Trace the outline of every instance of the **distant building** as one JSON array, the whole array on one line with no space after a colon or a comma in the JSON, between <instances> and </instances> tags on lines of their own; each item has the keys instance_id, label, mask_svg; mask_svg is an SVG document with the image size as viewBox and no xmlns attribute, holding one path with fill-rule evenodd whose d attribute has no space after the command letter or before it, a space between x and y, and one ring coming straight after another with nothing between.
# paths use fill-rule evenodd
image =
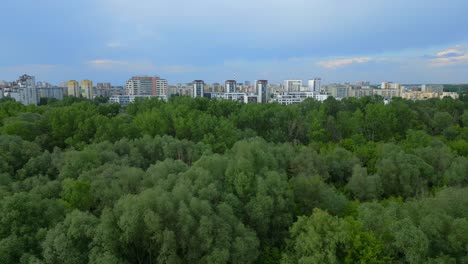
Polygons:
<instances>
[{"instance_id":1,"label":"distant building","mask_svg":"<svg viewBox=\"0 0 468 264\"><path fill-rule=\"evenodd\" d=\"M400 96L405 99L412 100L425 100L435 98L439 98L439 94L437 93L428 92L416 91L413 91L409 92L402 92Z\"/></svg>"},{"instance_id":2,"label":"distant building","mask_svg":"<svg viewBox=\"0 0 468 264\"><path fill-rule=\"evenodd\" d=\"M163 97L167 97L168 95L168 81L165 79L157 79L156 82L156 89L154 93L153 91L153 96Z\"/></svg>"},{"instance_id":3,"label":"distant building","mask_svg":"<svg viewBox=\"0 0 468 264\"><path fill-rule=\"evenodd\" d=\"M268 85L268 81L266 80L258 80L256 81L256 85L257 99L258 103L268 103L269 99Z\"/></svg>"},{"instance_id":4,"label":"distant building","mask_svg":"<svg viewBox=\"0 0 468 264\"><path fill-rule=\"evenodd\" d=\"M361 87L366 86L370 86L370 82L366 81L357 81L355 85Z\"/></svg>"},{"instance_id":5,"label":"distant building","mask_svg":"<svg viewBox=\"0 0 468 264\"><path fill-rule=\"evenodd\" d=\"M67 84L67 92L68 96L72 96L79 97L81 95L80 86L79 88L79 83L75 80L69 80Z\"/></svg>"},{"instance_id":6,"label":"distant building","mask_svg":"<svg viewBox=\"0 0 468 264\"><path fill-rule=\"evenodd\" d=\"M455 92L443 92L441 98L447 97L451 97L453 99L459 99L459 94Z\"/></svg>"},{"instance_id":7,"label":"distant building","mask_svg":"<svg viewBox=\"0 0 468 264\"><path fill-rule=\"evenodd\" d=\"M38 96L35 80L35 76L30 76L25 74L25 75L20 76L18 80L17 81L19 98L19 102L20 102L25 105L31 105L29 104L37 105L39 101Z\"/></svg>"},{"instance_id":8,"label":"distant building","mask_svg":"<svg viewBox=\"0 0 468 264\"><path fill-rule=\"evenodd\" d=\"M139 96L148 96L155 95L156 93L157 80L159 80L159 77L137 76L135 76L126 82L125 93L126 95Z\"/></svg>"},{"instance_id":9,"label":"distant building","mask_svg":"<svg viewBox=\"0 0 468 264\"><path fill-rule=\"evenodd\" d=\"M345 98L349 96L349 91L351 90L351 86L347 85L337 84L331 84L326 87L327 94L328 93L332 96L337 99L340 99Z\"/></svg>"},{"instance_id":10,"label":"distant building","mask_svg":"<svg viewBox=\"0 0 468 264\"><path fill-rule=\"evenodd\" d=\"M111 83L97 83L96 85L96 89L111 89L112 85L111 87Z\"/></svg>"},{"instance_id":11,"label":"distant building","mask_svg":"<svg viewBox=\"0 0 468 264\"><path fill-rule=\"evenodd\" d=\"M111 88L109 92L109 96L111 97L112 96L124 95L125 93L125 88L121 86L115 86L111 87Z\"/></svg>"},{"instance_id":12,"label":"distant building","mask_svg":"<svg viewBox=\"0 0 468 264\"><path fill-rule=\"evenodd\" d=\"M204 92L205 84L203 80L195 80L193 83L193 94L192 94L194 98L202 97L204 96Z\"/></svg>"},{"instance_id":13,"label":"distant building","mask_svg":"<svg viewBox=\"0 0 468 264\"><path fill-rule=\"evenodd\" d=\"M401 85L397 83L389 82L382 82L381 85L381 89L401 89Z\"/></svg>"},{"instance_id":14,"label":"distant building","mask_svg":"<svg viewBox=\"0 0 468 264\"><path fill-rule=\"evenodd\" d=\"M93 82L90 80L83 80L81 83L81 95L85 98L89 99L93 99L94 94L93 87Z\"/></svg>"},{"instance_id":15,"label":"distant building","mask_svg":"<svg viewBox=\"0 0 468 264\"><path fill-rule=\"evenodd\" d=\"M41 98L54 98L58 100L63 100L64 93L64 89L60 87L49 87L47 88L37 88L38 96L39 100Z\"/></svg>"},{"instance_id":16,"label":"distant building","mask_svg":"<svg viewBox=\"0 0 468 264\"><path fill-rule=\"evenodd\" d=\"M319 93L321 92L321 78L313 78L315 79L310 79L308 82L308 88L310 92L314 92Z\"/></svg>"},{"instance_id":17,"label":"distant building","mask_svg":"<svg viewBox=\"0 0 468 264\"><path fill-rule=\"evenodd\" d=\"M225 89L224 89L226 93L233 93L237 92L237 82L234 80L226 80L225 83Z\"/></svg>"},{"instance_id":18,"label":"distant building","mask_svg":"<svg viewBox=\"0 0 468 264\"><path fill-rule=\"evenodd\" d=\"M140 96L130 95L121 95L119 96L113 96L109 98L109 103L117 103L121 105L122 106L126 106L138 100L148 99L155 98L155 96L149 95Z\"/></svg>"},{"instance_id":19,"label":"distant building","mask_svg":"<svg viewBox=\"0 0 468 264\"><path fill-rule=\"evenodd\" d=\"M274 95L273 103L274 102L284 105L297 104L298 104L302 102L308 98L313 98L314 100L322 102L326 100L330 95L325 94L321 94L313 92L287 92L283 93L279 93Z\"/></svg>"},{"instance_id":20,"label":"distant building","mask_svg":"<svg viewBox=\"0 0 468 264\"><path fill-rule=\"evenodd\" d=\"M373 95L376 95L384 97L386 99L392 98L395 97L400 97L401 95L401 86L396 86L394 87L399 87L398 89L394 88L377 89L373 89Z\"/></svg>"},{"instance_id":21,"label":"distant building","mask_svg":"<svg viewBox=\"0 0 468 264\"><path fill-rule=\"evenodd\" d=\"M348 95L351 97L361 98L362 97L369 96L373 96L373 91L375 90L367 86L355 86L350 90Z\"/></svg>"},{"instance_id":22,"label":"distant building","mask_svg":"<svg viewBox=\"0 0 468 264\"><path fill-rule=\"evenodd\" d=\"M298 92L301 90L302 86L302 80L285 80L284 83L284 91L287 92Z\"/></svg>"},{"instance_id":23,"label":"distant building","mask_svg":"<svg viewBox=\"0 0 468 264\"><path fill-rule=\"evenodd\" d=\"M443 85L422 85L421 88L421 92L425 92L434 93L442 94L443 92Z\"/></svg>"}]
</instances>

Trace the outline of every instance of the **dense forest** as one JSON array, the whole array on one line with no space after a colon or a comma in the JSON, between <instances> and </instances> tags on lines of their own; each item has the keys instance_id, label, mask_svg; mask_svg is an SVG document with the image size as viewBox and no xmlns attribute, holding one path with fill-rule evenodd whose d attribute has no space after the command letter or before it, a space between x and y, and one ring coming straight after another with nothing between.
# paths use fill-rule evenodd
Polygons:
<instances>
[{"instance_id":1,"label":"dense forest","mask_svg":"<svg viewBox=\"0 0 468 264\"><path fill-rule=\"evenodd\" d=\"M0 104L0 263L305 263L468 263L468 95L457 100L448 98L423 101L395 99L385 106L380 97L350 98L339 101L331 98L322 103L310 99L298 105L283 106L275 104L242 104L230 101L175 97L166 102L158 100L142 100L123 108L118 105L72 98L61 101L43 101L41 106L26 106L4 99Z\"/></svg>"}]
</instances>

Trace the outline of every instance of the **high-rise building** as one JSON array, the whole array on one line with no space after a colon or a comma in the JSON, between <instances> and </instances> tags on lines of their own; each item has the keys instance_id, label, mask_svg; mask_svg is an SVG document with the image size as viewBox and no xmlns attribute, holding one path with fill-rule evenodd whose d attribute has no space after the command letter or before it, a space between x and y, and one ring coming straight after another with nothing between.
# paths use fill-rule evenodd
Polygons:
<instances>
[{"instance_id":1,"label":"high-rise building","mask_svg":"<svg viewBox=\"0 0 468 264\"><path fill-rule=\"evenodd\" d=\"M69 80L67 84L67 90L68 96L72 96L79 97L81 94L78 81L74 80Z\"/></svg>"},{"instance_id":2,"label":"high-rise building","mask_svg":"<svg viewBox=\"0 0 468 264\"><path fill-rule=\"evenodd\" d=\"M321 92L321 78L313 78L315 79L311 79L308 81L308 85L309 91L319 93Z\"/></svg>"},{"instance_id":3,"label":"high-rise building","mask_svg":"<svg viewBox=\"0 0 468 264\"><path fill-rule=\"evenodd\" d=\"M91 99L92 99L94 94L93 89L93 82L90 80L83 80L81 83L81 94L84 98Z\"/></svg>"},{"instance_id":4,"label":"high-rise building","mask_svg":"<svg viewBox=\"0 0 468 264\"><path fill-rule=\"evenodd\" d=\"M156 93L156 80L160 78L157 77L139 76L135 76L126 82L126 95L142 95L140 96L152 95Z\"/></svg>"},{"instance_id":5,"label":"high-rise building","mask_svg":"<svg viewBox=\"0 0 468 264\"><path fill-rule=\"evenodd\" d=\"M195 98L199 97L203 97L204 95L204 88L205 84L203 80L195 80L193 83L193 97Z\"/></svg>"},{"instance_id":6,"label":"high-rise building","mask_svg":"<svg viewBox=\"0 0 468 264\"><path fill-rule=\"evenodd\" d=\"M96 85L96 89L111 89L111 83L97 83Z\"/></svg>"},{"instance_id":7,"label":"high-rise building","mask_svg":"<svg viewBox=\"0 0 468 264\"><path fill-rule=\"evenodd\" d=\"M62 100L63 98L64 93L64 89L60 87L49 87L45 88L37 88L38 96L39 100L41 98L54 98L58 100Z\"/></svg>"},{"instance_id":8,"label":"high-rise building","mask_svg":"<svg viewBox=\"0 0 468 264\"><path fill-rule=\"evenodd\" d=\"M234 80L226 80L225 83L225 92L228 93L233 93L237 92L237 82Z\"/></svg>"},{"instance_id":9,"label":"high-rise building","mask_svg":"<svg viewBox=\"0 0 468 264\"><path fill-rule=\"evenodd\" d=\"M289 92L298 92L301 90L302 84L302 80L285 80L284 83L284 91Z\"/></svg>"},{"instance_id":10,"label":"high-rise building","mask_svg":"<svg viewBox=\"0 0 468 264\"><path fill-rule=\"evenodd\" d=\"M154 94L153 94L154 96L165 97L168 95L168 83L166 79L157 79L156 82L156 90Z\"/></svg>"},{"instance_id":11,"label":"high-rise building","mask_svg":"<svg viewBox=\"0 0 468 264\"><path fill-rule=\"evenodd\" d=\"M22 104L27 105L32 104L37 105L39 101L38 99L38 95L34 76L30 76L25 74L25 75L20 76L18 80L17 79L17 84L19 87L18 91L19 95L19 100Z\"/></svg>"},{"instance_id":12,"label":"high-rise building","mask_svg":"<svg viewBox=\"0 0 468 264\"><path fill-rule=\"evenodd\" d=\"M256 83L257 98L257 102L260 103L268 103L269 99L268 85L268 81L266 80L258 80L254 83Z\"/></svg>"}]
</instances>

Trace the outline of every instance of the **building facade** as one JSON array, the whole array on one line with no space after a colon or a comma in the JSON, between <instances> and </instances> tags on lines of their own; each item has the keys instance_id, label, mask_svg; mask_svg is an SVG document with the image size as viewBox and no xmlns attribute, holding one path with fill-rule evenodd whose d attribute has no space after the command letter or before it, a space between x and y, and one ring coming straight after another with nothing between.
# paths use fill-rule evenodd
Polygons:
<instances>
[{"instance_id":1,"label":"building facade","mask_svg":"<svg viewBox=\"0 0 468 264\"><path fill-rule=\"evenodd\" d=\"M36 85L34 76L30 76L25 74L25 75L20 76L18 80L17 81L19 98L19 102L20 102L25 105L31 105L29 104L37 105L39 101Z\"/></svg>"},{"instance_id":2,"label":"building facade","mask_svg":"<svg viewBox=\"0 0 468 264\"><path fill-rule=\"evenodd\" d=\"M74 80L71 80L67 82L67 92L68 96L73 96L78 97L82 94L81 93L78 81Z\"/></svg>"},{"instance_id":3,"label":"building facade","mask_svg":"<svg viewBox=\"0 0 468 264\"><path fill-rule=\"evenodd\" d=\"M168 81L165 79L157 79L156 82L156 88L154 92L153 91L153 96L163 97L167 97L168 95Z\"/></svg>"},{"instance_id":4,"label":"building facade","mask_svg":"<svg viewBox=\"0 0 468 264\"><path fill-rule=\"evenodd\" d=\"M284 83L284 91L287 92L300 92L302 87L302 80L285 80Z\"/></svg>"},{"instance_id":5,"label":"building facade","mask_svg":"<svg viewBox=\"0 0 468 264\"><path fill-rule=\"evenodd\" d=\"M154 96L150 95L141 96L129 95L122 95L118 96L113 96L109 98L109 103L117 103L121 105L122 106L126 106L136 101L137 100L141 100L155 98Z\"/></svg>"},{"instance_id":6,"label":"building facade","mask_svg":"<svg viewBox=\"0 0 468 264\"><path fill-rule=\"evenodd\" d=\"M93 82L90 80L83 80L81 83L81 93L82 97L89 99L93 99L94 94L93 87Z\"/></svg>"},{"instance_id":7,"label":"building facade","mask_svg":"<svg viewBox=\"0 0 468 264\"><path fill-rule=\"evenodd\" d=\"M159 78L157 77L139 76L135 76L126 82L125 90L125 94L127 95L136 96L152 96L155 92L156 94L156 82Z\"/></svg>"},{"instance_id":8,"label":"building facade","mask_svg":"<svg viewBox=\"0 0 468 264\"><path fill-rule=\"evenodd\" d=\"M320 93L322 88L321 87L321 78L313 78L315 79L310 79L308 82L308 88L310 92L313 92Z\"/></svg>"},{"instance_id":9,"label":"building facade","mask_svg":"<svg viewBox=\"0 0 468 264\"><path fill-rule=\"evenodd\" d=\"M193 81L193 91L192 96L195 98L203 97L204 96L204 92L205 84L203 80L197 80Z\"/></svg>"},{"instance_id":10,"label":"building facade","mask_svg":"<svg viewBox=\"0 0 468 264\"><path fill-rule=\"evenodd\" d=\"M48 88L37 88L38 96L39 100L41 98L54 98L58 100L63 100L64 93L64 89L60 87L50 87Z\"/></svg>"},{"instance_id":11,"label":"building facade","mask_svg":"<svg viewBox=\"0 0 468 264\"><path fill-rule=\"evenodd\" d=\"M268 81L266 80L258 80L256 81L256 85L257 99L258 103L268 103L269 99L268 85Z\"/></svg>"},{"instance_id":12,"label":"building facade","mask_svg":"<svg viewBox=\"0 0 468 264\"><path fill-rule=\"evenodd\" d=\"M226 80L225 83L225 87L224 91L227 93L236 93L237 91L237 82L234 80Z\"/></svg>"}]
</instances>

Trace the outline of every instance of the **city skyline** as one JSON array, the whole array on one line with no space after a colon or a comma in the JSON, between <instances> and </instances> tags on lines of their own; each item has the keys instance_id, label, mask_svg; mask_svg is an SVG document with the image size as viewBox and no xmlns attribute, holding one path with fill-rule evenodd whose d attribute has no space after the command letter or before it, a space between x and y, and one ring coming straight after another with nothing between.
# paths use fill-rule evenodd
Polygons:
<instances>
[{"instance_id":1,"label":"city skyline","mask_svg":"<svg viewBox=\"0 0 468 264\"><path fill-rule=\"evenodd\" d=\"M202 78L208 83L232 79L239 80L266 79L273 83L298 79L306 80L318 75L327 83L364 80L376 83L389 79L399 83L468 83L468 29L460 26L468 23L464 10L468 9L468 2L459 0L445 1L394 1L385 3L367 0L363 1L352 0L345 3L337 1L257 1L249 2L244 0L228 3L211 0L194 1L180 0L170 2L139 0L135 1L113 0L82 1L71 3L55 0L38 1L22 0L2 2L5 12L2 16L9 26L0 27L0 80L14 80L19 74L27 73L55 84L72 79L87 79L123 85L130 75L162 75L172 83L178 82L185 83ZM17 16L19 12L29 19L21 19Z\"/></svg>"}]
</instances>

